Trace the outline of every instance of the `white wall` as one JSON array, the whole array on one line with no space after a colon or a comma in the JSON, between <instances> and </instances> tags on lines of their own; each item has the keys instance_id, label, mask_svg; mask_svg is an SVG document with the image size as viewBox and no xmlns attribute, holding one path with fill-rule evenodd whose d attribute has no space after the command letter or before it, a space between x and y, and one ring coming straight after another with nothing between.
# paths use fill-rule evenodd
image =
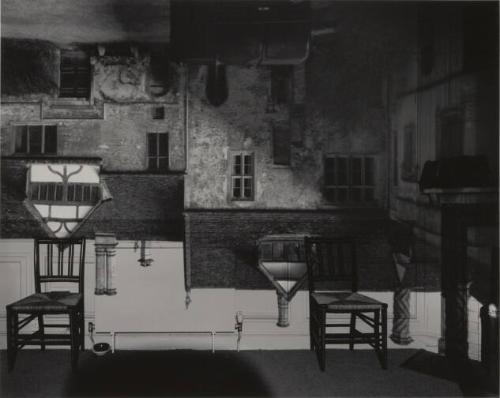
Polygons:
<instances>
[{"instance_id":1,"label":"white wall","mask_svg":"<svg viewBox=\"0 0 500 398\"><path fill-rule=\"evenodd\" d=\"M289 305L289 327L283 328L276 325L278 313L276 292L272 290L193 289L190 295L192 301L187 309L185 305L186 293L184 289L183 247L181 242L153 242L151 251L154 261L150 267L141 267L138 262L140 250L134 251L134 241L120 241L117 248L115 283L118 293L114 296L95 296L95 258L93 241L87 242L85 289L85 312L86 322L94 322L97 331L96 340L112 342L112 332L117 349L169 349L174 348L211 349L213 343L215 349L236 349L237 335L234 330L236 311L242 311L244 318L240 349L309 349L308 320L308 293L300 290ZM33 292L33 240L0 240L0 348L6 348L5 305ZM411 309L410 330L415 341L410 347L437 351L437 341L440 331L440 293L412 292L411 297ZM392 292L364 292L389 304L389 316L388 333L392 331ZM400 347L389 340L389 347Z\"/></svg>"}]
</instances>

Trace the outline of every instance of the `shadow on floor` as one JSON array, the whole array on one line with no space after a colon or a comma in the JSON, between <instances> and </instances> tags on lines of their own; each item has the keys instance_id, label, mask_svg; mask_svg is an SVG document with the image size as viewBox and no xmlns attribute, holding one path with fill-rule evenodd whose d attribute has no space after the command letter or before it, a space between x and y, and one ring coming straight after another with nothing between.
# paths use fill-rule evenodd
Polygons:
<instances>
[{"instance_id":1,"label":"shadow on floor","mask_svg":"<svg viewBox=\"0 0 500 398\"><path fill-rule=\"evenodd\" d=\"M498 396L489 385L485 369L482 367L480 362L471 360L461 361L451 361L444 356L421 349L399 366L423 374L449 381L454 382L458 384L464 396L478 397L479 396Z\"/></svg>"},{"instance_id":2,"label":"shadow on floor","mask_svg":"<svg viewBox=\"0 0 500 398\"><path fill-rule=\"evenodd\" d=\"M418 352L413 349L390 350L388 370L382 370L373 350L354 350L332 349L327 352L325 372L321 372L314 352L307 350L285 350L217 351L214 355L209 351L185 350L155 351L121 351L98 358L89 351L81 354L77 373L71 373L69 350L20 350L14 372L7 373L6 351L0 351L0 397L113 397L192 396L205 397L209 396L296 397L318 396L361 397L422 397L426 396L463 397L462 392L456 382L442 379L405 368L401 366Z\"/></svg>"}]
</instances>

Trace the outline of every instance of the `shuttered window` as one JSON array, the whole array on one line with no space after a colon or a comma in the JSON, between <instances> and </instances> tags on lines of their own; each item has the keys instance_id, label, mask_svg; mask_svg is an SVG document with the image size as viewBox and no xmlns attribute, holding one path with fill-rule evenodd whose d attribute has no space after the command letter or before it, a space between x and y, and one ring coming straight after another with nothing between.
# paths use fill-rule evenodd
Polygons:
<instances>
[{"instance_id":1,"label":"shuttered window","mask_svg":"<svg viewBox=\"0 0 500 398\"><path fill-rule=\"evenodd\" d=\"M83 51L67 51L61 50L60 71L60 78L59 97L74 98L89 98L90 90L91 74L89 57Z\"/></svg>"},{"instance_id":2,"label":"shuttered window","mask_svg":"<svg viewBox=\"0 0 500 398\"><path fill-rule=\"evenodd\" d=\"M324 168L325 194L328 201L341 203L348 202L368 202L374 200L375 178L374 161L373 157L327 156L325 160Z\"/></svg>"}]
</instances>

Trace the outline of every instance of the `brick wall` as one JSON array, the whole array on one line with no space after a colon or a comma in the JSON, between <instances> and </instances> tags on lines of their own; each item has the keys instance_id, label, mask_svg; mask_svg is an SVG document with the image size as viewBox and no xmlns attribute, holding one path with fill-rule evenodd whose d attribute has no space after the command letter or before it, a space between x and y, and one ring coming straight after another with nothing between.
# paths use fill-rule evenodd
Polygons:
<instances>
[{"instance_id":1,"label":"brick wall","mask_svg":"<svg viewBox=\"0 0 500 398\"><path fill-rule=\"evenodd\" d=\"M328 211L192 211L186 212L186 246L190 256L190 264L185 265L193 287L233 287L241 289L272 289L270 282L258 271L256 241L267 234L316 234L332 236L355 236L358 242L358 254L360 285L360 290L391 290L395 284L396 278L392 262L391 222L387 219L383 211L370 209L352 209L350 210ZM437 289L439 285L439 267L431 269L424 264L408 274L408 284L414 286L419 285L431 289Z\"/></svg>"}]
</instances>

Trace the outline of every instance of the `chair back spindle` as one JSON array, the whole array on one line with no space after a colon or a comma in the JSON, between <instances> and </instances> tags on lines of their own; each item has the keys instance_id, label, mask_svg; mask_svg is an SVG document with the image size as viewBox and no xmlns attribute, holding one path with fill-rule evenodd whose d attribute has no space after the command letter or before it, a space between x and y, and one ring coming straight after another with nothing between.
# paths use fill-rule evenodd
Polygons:
<instances>
[{"instance_id":1,"label":"chair back spindle","mask_svg":"<svg viewBox=\"0 0 500 398\"><path fill-rule=\"evenodd\" d=\"M306 251L306 256L308 267L308 278L310 291L321 290L344 290L357 291L357 276L356 249L355 240L348 238L337 238L307 237L305 241Z\"/></svg>"},{"instance_id":2,"label":"chair back spindle","mask_svg":"<svg viewBox=\"0 0 500 398\"><path fill-rule=\"evenodd\" d=\"M35 289L38 294L42 291L41 284L52 283L74 283L78 285L78 292L82 292L83 288L85 248L85 239L82 238L74 239L37 239L35 242L35 251L34 256L35 264L34 268L35 274Z\"/></svg>"}]
</instances>

